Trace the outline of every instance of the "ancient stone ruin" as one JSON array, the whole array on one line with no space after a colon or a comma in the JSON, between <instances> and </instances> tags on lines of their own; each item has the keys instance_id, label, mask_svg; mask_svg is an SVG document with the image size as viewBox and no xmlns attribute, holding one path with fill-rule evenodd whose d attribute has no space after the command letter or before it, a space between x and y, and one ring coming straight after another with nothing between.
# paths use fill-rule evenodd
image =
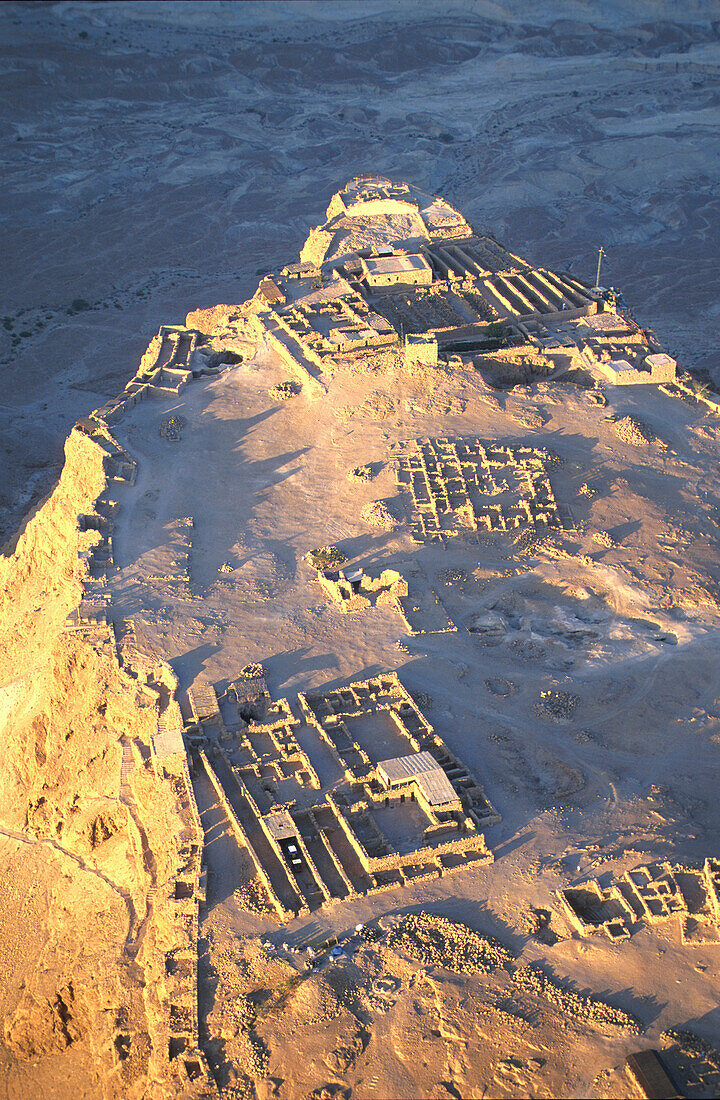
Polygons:
<instances>
[{"instance_id":1,"label":"ancient stone ruin","mask_svg":"<svg viewBox=\"0 0 720 1100\"><path fill-rule=\"evenodd\" d=\"M273 702L262 688L262 678L254 677L254 687L245 694L234 682L216 705L209 692L192 692L193 714L185 733L192 745L193 769L203 769L221 798L240 845L246 850L280 919L342 899L363 895L425 877L434 877L493 859L484 839L484 829L500 820L475 778L435 732L394 673L353 684L339 691L300 693L295 709L284 699Z\"/></svg>"},{"instance_id":2,"label":"ancient stone ruin","mask_svg":"<svg viewBox=\"0 0 720 1100\"><path fill-rule=\"evenodd\" d=\"M679 925L681 943L692 946L720 945L720 906L718 902L719 865L717 859L707 858L702 869L668 861L637 867L624 873L619 880L604 888L593 878L579 886L558 890L557 896L563 911L577 931L584 935L602 931L614 942L629 939L634 929L644 922L651 925L676 919Z\"/></svg>"},{"instance_id":3,"label":"ancient stone ruin","mask_svg":"<svg viewBox=\"0 0 720 1100\"><path fill-rule=\"evenodd\" d=\"M485 445L479 440L454 441L447 439L436 439L406 445L398 458L398 487L409 494L413 510L411 531L416 541L442 541L461 536L474 538L479 531L503 531L520 527L560 527L561 519L541 454L532 448Z\"/></svg>"}]
</instances>

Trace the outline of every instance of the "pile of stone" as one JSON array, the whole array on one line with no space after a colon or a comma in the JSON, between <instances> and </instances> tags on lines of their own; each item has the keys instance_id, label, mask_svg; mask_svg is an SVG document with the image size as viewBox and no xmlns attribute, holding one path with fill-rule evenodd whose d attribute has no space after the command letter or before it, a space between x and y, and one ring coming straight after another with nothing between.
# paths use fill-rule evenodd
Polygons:
<instances>
[{"instance_id":1,"label":"pile of stone","mask_svg":"<svg viewBox=\"0 0 720 1100\"><path fill-rule=\"evenodd\" d=\"M317 570L336 569L347 561L347 556L337 546L331 545L317 548L308 552L307 557L310 564Z\"/></svg>"},{"instance_id":2,"label":"pile of stone","mask_svg":"<svg viewBox=\"0 0 720 1100\"><path fill-rule=\"evenodd\" d=\"M526 528L518 535L513 539L512 544L514 550L519 556L532 555L539 553L545 542L545 537L538 535L537 531L533 528Z\"/></svg>"},{"instance_id":3,"label":"pile of stone","mask_svg":"<svg viewBox=\"0 0 720 1100\"><path fill-rule=\"evenodd\" d=\"M164 418L160 423L158 428L158 432L160 436L174 442L180 441L182 437L182 432L188 421L184 417L177 415L171 415Z\"/></svg>"},{"instance_id":4,"label":"pile of stone","mask_svg":"<svg viewBox=\"0 0 720 1100\"><path fill-rule=\"evenodd\" d=\"M271 387L268 391L270 398L276 401L284 401L296 395L300 392L300 387L298 383L293 381L283 381Z\"/></svg>"},{"instance_id":5,"label":"pile of stone","mask_svg":"<svg viewBox=\"0 0 720 1100\"><path fill-rule=\"evenodd\" d=\"M443 583L447 586L457 585L461 586L467 583L469 579L467 571L459 568L451 568L444 571L442 574Z\"/></svg>"},{"instance_id":6,"label":"pile of stone","mask_svg":"<svg viewBox=\"0 0 720 1100\"><path fill-rule=\"evenodd\" d=\"M263 677L265 673L263 665L259 663L251 663L246 665L240 670L238 678L246 681L253 680Z\"/></svg>"},{"instance_id":7,"label":"pile of stone","mask_svg":"<svg viewBox=\"0 0 720 1100\"><path fill-rule=\"evenodd\" d=\"M621 1028L635 1034L642 1033L642 1026L636 1017L603 1001L577 994L564 988L545 974L538 966L526 966L518 969L512 974L512 980L521 989L554 1005L566 1015L582 1021L601 1026L609 1026Z\"/></svg>"},{"instance_id":8,"label":"pile of stone","mask_svg":"<svg viewBox=\"0 0 720 1100\"><path fill-rule=\"evenodd\" d=\"M238 887L233 891L233 898L239 908L245 909L252 913L259 914L271 911L269 907L266 894L264 888L257 877L250 877L249 872Z\"/></svg>"},{"instance_id":9,"label":"pile of stone","mask_svg":"<svg viewBox=\"0 0 720 1100\"><path fill-rule=\"evenodd\" d=\"M439 966L457 973L475 974L488 973L501 968L507 968L513 958L512 953L497 941L484 937L465 926L445 918L426 913L407 915L388 932L388 945L399 950L427 966Z\"/></svg>"},{"instance_id":10,"label":"pile of stone","mask_svg":"<svg viewBox=\"0 0 720 1100\"><path fill-rule=\"evenodd\" d=\"M668 1043L672 1042L686 1050L701 1054L712 1060L720 1071L720 1051L711 1043L695 1033L686 1029L666 1029L661 1034L661 1039Z\"/></svg>"},{"instance_id":11,"label":"pile of stone","mask_svg":"<svg viewBox=\"0 0 720 1100\"><path fill-rule=\"evenodd\" d=\"M534 711L536 716L551 720L571 719L579 702L579 698L570 692L547 690L541 692L539 702L535 704Z\"/></svg>"},{"instance_id":12,"label":"pile of stone","mask_svg":"<svg viewBox=\"0 0 720 1100\"><path fill-rule=\"evenodd\" d=\"M373 472L372 468L368 463L351 469L348 475L349 480L355 482L367 482L373 479Z\"/></svg>"},{"instance_id":13,"label":"pile of stone","mask_svg":"<svg viewBox=\"0 0 720 1100\"><path fill-rule=\"evenodd\" d=\"M396 522L395 517L391 514L386 505L383 501L376 501L366 504L361 511L361 518L370 526L386 531L392 531L396 526Z\"/></svg>"},{"instance_id":14,"label":"pile of stone","mask_svg":"<svg viewBox=\"0 0 720 1100\"><path fill-rule=\"evenodd\" d=\"M638 420L630 416L626 416L614 424L614 429L619 438L624 442L636 446L644 446L653 442L654 437L651 431Z\"/></svg>"}]
</instances>

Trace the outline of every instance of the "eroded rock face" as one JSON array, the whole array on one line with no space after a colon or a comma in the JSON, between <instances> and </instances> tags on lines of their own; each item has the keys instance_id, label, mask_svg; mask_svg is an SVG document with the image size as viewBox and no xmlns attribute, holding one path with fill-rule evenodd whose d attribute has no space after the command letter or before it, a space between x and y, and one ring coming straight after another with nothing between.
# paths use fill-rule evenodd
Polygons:
<instances>
[{"instance_id":1,"label":"eroded rock face","mask_svg":"<svg viewBox=\"0 0 720 1100\"><path fill-rule=\"evenodd\" d=\"M91 431L76 428L66 442L65 463L57 488L28 520L0 562L4 598L0 606L0 652L4 656L0 701L4 753L0 770L0 851L4 901L0 921L5 954L3 970L3 1042L10 1058L26 1067L28 1093L59 1056L72 1054L73 1064L103 1078L108 1096L134 1096L143 1093L150 1072L163 1080L169 1071L162 993L166 976L162 944L173 945L172 919L163 905L152 902L154 889L172 895L182 826L175 787L149 769L152 733L157 729L158 692L147 683L159 684L164 673L120 664L113 631L102 621L83 625L76 612L86 587L99 584L88 577L87 556L101 543L111 469L108 461L109 431L97 422Z\"/></svg>"},{"instance_id":2,"label":"eroded rock face","mask_svg":"<svg viewBox=\"0 0 720 1100\"><path fill-rule=\"evenodd\" d=\"M52 1000L34 1001L27 995L11 1017L4 1022L5 1041L9 1050L19 1057L25 1060L55 1052L62 1052L75 1042L82 1038L83 1030L78 1016L73 986L70 984L57 992Z\"/></svg>"},{"instance_id":3,"label":"eroded rock face","mask_svg":"<svg viewBox=\"0 0 720 1100\"><path fill-rule=\"evenodd\" d=\"M238 319L241 315L241 305L218 304L209 308L192 310L187 314L185 323L188 328L196 329L210 337L226 331L230 326L230 322Z\"/></svg>"}]
</instances>

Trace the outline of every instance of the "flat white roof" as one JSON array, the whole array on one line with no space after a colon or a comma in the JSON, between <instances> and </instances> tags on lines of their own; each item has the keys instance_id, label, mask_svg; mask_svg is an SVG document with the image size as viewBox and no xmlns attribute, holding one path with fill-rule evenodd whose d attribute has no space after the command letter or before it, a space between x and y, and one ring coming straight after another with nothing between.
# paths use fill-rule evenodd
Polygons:
<instances>
[{"instance_id":1,"label":"flat white roof","mask_svg":"<svg viewBox=\"0 0 720 1100\"><path fill-rule=\"evenodd\" d=\"M647 356L646 355L645 362L652 367L654 366L661 367L674 365L675 361L672 357L665 353L655 353Z\"/></svg>"},{"instance_id":2,"label":"flat white roof","mask_svg":"<svg viewBox=\"0 0 720 1100\"><path fill-rule=\"evenodd\" d=\"M416 254L411 255L402 255L370 257L363 261L370 275L394 274L406 271L421 270L430 270L430 266L423 256Z\"/></svg>"},{"instance_id":3,"label":"flat white roof","mask_svg":"<svg viewBox=\"0 0 720 1100\"><path fill-rule=\"evenodd\" d=\"M180 753L184 753L185 749L181 728L172 729L160 731L152 737L154 753L160 759Z\"/></svg>"},{"instance_id":4,"label":"flat white roof","mask_svg":"<svg viewBox=\"0 0 720 1100\"><path fill-rule=\"evenodd\" d=\"M263 820L270 834L277 840L287 839L299 836L297 827L287 811L281 811L268 814L264 816Z\"/></svg>"}]
</instances>

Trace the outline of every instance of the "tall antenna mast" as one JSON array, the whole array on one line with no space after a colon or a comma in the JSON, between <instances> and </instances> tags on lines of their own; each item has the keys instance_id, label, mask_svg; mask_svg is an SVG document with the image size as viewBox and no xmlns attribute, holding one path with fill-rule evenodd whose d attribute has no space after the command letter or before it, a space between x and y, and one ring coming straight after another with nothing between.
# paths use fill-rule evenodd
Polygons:
<instances>
[{"instance_id":1,"label":"tall antenna mast","mask_svg":"<svg viewBox=\"0 0 720 1100\"><path fill-rule=\"evenodd\" d=\"M598 254L598 263L596 279L596 286L600 286L600 273L602 257L606 254L603 246L600 246Z\"/></svg>"}]
</instances>

